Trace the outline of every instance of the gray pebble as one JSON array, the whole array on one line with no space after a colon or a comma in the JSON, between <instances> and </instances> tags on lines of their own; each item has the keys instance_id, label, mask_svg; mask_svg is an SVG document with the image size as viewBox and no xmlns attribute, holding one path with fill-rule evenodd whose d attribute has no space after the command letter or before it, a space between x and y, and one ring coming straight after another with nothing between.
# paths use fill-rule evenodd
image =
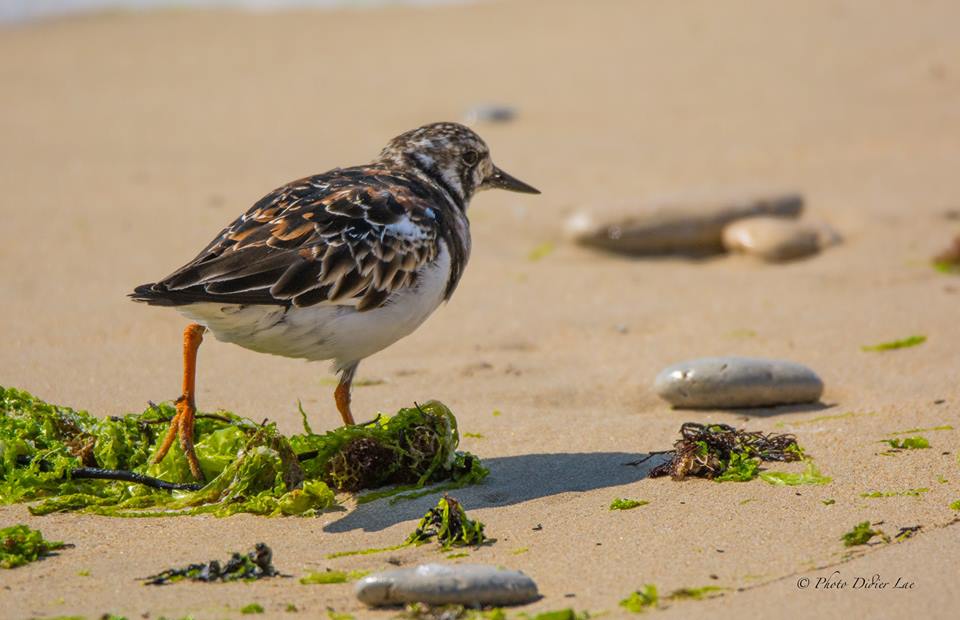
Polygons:
<instances>
[{"instance_id":1,"label":"gray pebble","mask_svg":"<svg viewBox=\"0 0 960 620\"><path fill-rule=\"evenodd\" d=\"M494 566L475 564L426 564L411 568L391 570L369 575L358 581L355 586L355 594L361 602L371 606L384 606L418 602L434 605L449 604L476 605L510 605L527 603L539 599L539 594L535 582L522 572L504 569Z\"/></svg>"},{"instance_id":2,"label":"gray pebble","mask_svg":"<svg viewBox=\"0 0 960 620\"><path fill-rule=\"evenodd\" d=\"M638 255L670 254L674 253L700 255L720 253L724 251L722 236L724 227L737 220L762 215L786 218L796 218L802 213L804 197L795 193L780 194L745 196L738 198L713 197L647 205L624 211L595 213L580 212L570 216L565 225L566 235L578 244L619 253Z\"/></svg>"},{"instance_id":3,"label":"gray pebble","mask_svg":"<svg viewBox=\"0 0 960 620\"><path fill-rule=\"evenodd\" d=\"M475 105L468 110L465 116L466 123L487 122L498 122L500 123L512 121L516 116L516 110L510 106L491 104Z\"/></svg>"},{"instance_id":4,"label":"gray pebble","mask_svg":"<svg viewBox=\"0 0 960 620\"><path fill-rule=\"evenodd\" d=\"M817 402L823 391L823 382L812 370L803 365L788 361L730 356L732 357L703 358L681 362L668 367L657 376L654 387L657 394L677 408L729 408L758 407Z\"/></svg>"}]
</instances>

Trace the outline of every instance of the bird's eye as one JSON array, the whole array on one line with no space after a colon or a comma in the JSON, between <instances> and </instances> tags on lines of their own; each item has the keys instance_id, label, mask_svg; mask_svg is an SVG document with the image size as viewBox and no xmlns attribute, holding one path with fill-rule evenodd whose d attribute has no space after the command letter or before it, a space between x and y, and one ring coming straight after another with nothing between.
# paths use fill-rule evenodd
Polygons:
<instances>
[{"instance_id":1,"label":"bird's eye","mask_svg":"<svg viewBox=\"0 0 960 620\"><path fill-rule=\"evenodd\" d=\"M478 163L480 157L478 152L473 150L469 150L462 154L462 161L469 166L472 166Z\"/></svg>"}]
</instances>

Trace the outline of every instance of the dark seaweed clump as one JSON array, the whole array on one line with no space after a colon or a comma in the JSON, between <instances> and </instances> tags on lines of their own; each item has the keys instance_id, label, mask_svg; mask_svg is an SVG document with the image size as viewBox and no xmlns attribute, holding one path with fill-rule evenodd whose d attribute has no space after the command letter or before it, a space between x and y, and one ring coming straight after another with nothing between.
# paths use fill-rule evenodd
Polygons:
<instances>
[{"instance_id":1,"label":"dark seaweed clump","mask_svg":"<svg viewBox=\"0 0 960 620\"><path fill-rule=\"evenodd\" d=\"M256 544L253 550L245 554L234 552L229 560L223 566L218 560L212 560L206 563L198 563L179 568L168 569L154 575L144 578L145 585L162 585L184 580L204 582L233 581L241 580L250 581L274 576L278 574L272 563L272 550L263 542Z\"/></svg>"},{"instance_id":2,"label":"dark seaweed clump","mask_svg":"<svg viewBox=\"0 0 960 620\"><path fill-rule=\"evenodd\" d=\"M486 538L484 534L484 523L469 518L459 501L445 494L439 501L437 505L429 510L420 521L416 529L407 539L407 544L420 544L435 538L444 550L456 546L481 545Z\"/></svg>"},{"instance_id":3,"label":"dark seaweed clump","mask_svg":"<svg viewBox=\"0 0 960 620\"><path fill-rule=\"evenodd\" d=\"M420 488L430 483L445 482L447 490L480 481L489 473L472 454L458 451L459 435L456 418L445 405L435 400L419 405L402 409L393 416L380 416L370 423L340 428L321 435L308 433L291 437L291 443L299 456L306 476L320 478L333 489L350 492L390 485L404 485L400 488L361 496L361 502L406 490Z\"/></svg>"},{"instance_id":4,"label":"dark seaweed clump","mask_svg":"<svg viewBox=\"0 0 960 620\"><path fill-rule=\"evenodd\" d=\"M675 442L670 460L655 467L650 473L650 477L660 477L669 475L676 480L682 480L688 476L722 480L748 480L757 477L760 461L781 461L786 462L802 460L804 454L793 435L743 431L724 424L702 424L689 422L683 424L680 430L681 438Z\"/></svg>"}]
</instances>

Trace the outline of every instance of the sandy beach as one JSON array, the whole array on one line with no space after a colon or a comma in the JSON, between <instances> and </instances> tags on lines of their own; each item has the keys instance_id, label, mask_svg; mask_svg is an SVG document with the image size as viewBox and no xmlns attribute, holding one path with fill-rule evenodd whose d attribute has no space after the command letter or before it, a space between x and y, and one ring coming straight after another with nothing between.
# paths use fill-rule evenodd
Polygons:
<instances>
[{"instance_id":1,"label":"sandy beach","mask_svg":"<svg viewBox=\"0 0 960 620\"><path fill-rule=\"evenodd\" d=\"M665 592L684 587L723 586L723 597L673 603L656 617L954 617L960 603L958 513L948 506L960 498L959 278L932 270L930 260L960 229L947 212L960 208L960 39L955 35L960 9L954 2L594 2L513 0L440 7L250 13L223 11L118 13L7 26L0 30L0 343L0 383L103 416L135 411L179 395L182 318L174 312L130 303L127 293L174 270L263 194L292 178L371 160L391 136L431 121L461 119L474 104L492 102L516 107L515 121L475 124L499 166L541 189L542 195L481 193L470 206L474 253L455 297L413 335L362 363L357 377L380 383L354 389L354 410L361 419L433 398L448 404L469 436L461 442L492 470L486 482L454 493L497 541L451 561L433 546L329 560L329 552L397 545L438 497L354 505L313 518L211 517L120 519L68 513L33 518L24 505L0 506L0 526L24 522L76 547L22 568L0 571L0 617L86 616L233 618L251 601L265 606L265 617L325 616L328 608L364 619L392 616L357 603L350 585L300 585L295 578L217 585L141 586L134 578L268 542L280 571L294 577L325 568L379 570L431 561L488 563L521 570L537 580L543 599L516 611L538 612L568 607L627 618L618 601L649 582ZM808 260L771 266L743 257L637 259L605 255L563 241L563 220L578 209L617 210L671 196L729 195L761 188L803 193L808 216L830 223L845 241ZM623 464L671 446L685 421L720 422L754 430L794 433L832 484L794 487L646 477L650 467ZM317 432L339 425L326 365L261 355L208 338L200 352L198 406L277 421L284 433L300 430L299 399ZM675 411L652 392L655 374L671 363L712 354L786 358L812 367L827 385L821 405L733 411ZM846 550L840 536L865 519L889 531L922 524L920 534L903 542ZM881 440L896 432L947 425L955 429L924 433L933 448L883 456ZM849 582L877 574L891 586L883 589L797 587L836 572ZM916 334L928 337L921 346L880 354L860 347ZM919 497L863 498L861 493L927 488ZM628 512L608 510L617 496L651 503Z\"/></svg>"}]
</instances>

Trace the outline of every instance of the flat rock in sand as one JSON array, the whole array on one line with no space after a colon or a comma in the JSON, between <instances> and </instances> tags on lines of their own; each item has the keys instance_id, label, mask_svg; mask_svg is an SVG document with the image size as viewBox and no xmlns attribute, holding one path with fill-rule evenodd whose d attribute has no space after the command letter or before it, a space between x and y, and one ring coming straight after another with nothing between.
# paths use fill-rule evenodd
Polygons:
<instances>
[{"instance_id":1,"label":"flat rock in sand","mask_svg":"<svg viewBox=\"0 0 960 620\"><path fill-rule=\"evenodd\" d=\"M789 361L740 357L715 357L685 361L667 367L656 377L654 388L657 394L677 408L736 408L773 406L786 404L809 403L818 401L823 391L823 382L812 370L800 364Z\"/></svg>"},{"instance_id":2,"label":"flat rock in sand","mask_svg":"<svg viewBox=\"0 0 960 620\"><path fill-rule=\"evenodd\" d=\"M538 590L534 581L522 572L477 564L426 564L411 568L391 570L366 576L357 582L354 592L360 601L371 606L395 605L416 602L434 605L449 604L476 605L510 605L528 603L539 598Z\"/></svg>"},{"instance_id":3,"label":"flat rock in sand","mask_svg":"<svg viewBox=\"0 0 960 620\"><path fill-rule=\"evenodd\" d=\"M817 253L822 249L839 242L839 235L827 225L772 217L753 217L733 222L724 228L722 237L724 246L728 251L742 253L772 262L778 262L798 259Z\"/></svg>"},{"instance_id":4,"label":"flat rock in sand","mask_svg":"<svg viewBox=\"0 0 960 620\"><path fill-rule=\"evenodd\" d=\"M723 229L732 222L749 217L764 216L783 218L796 218L801 214L803 207L803 196L796 193L747 196L740 198L683 201L637 208L628 212L607 215L584 212L576 213L567 220L565 230L568 237L579 244L618 253L637 255L669 254L673 253L703 255L723 252Z\"/></svg>"}]
</instances>

